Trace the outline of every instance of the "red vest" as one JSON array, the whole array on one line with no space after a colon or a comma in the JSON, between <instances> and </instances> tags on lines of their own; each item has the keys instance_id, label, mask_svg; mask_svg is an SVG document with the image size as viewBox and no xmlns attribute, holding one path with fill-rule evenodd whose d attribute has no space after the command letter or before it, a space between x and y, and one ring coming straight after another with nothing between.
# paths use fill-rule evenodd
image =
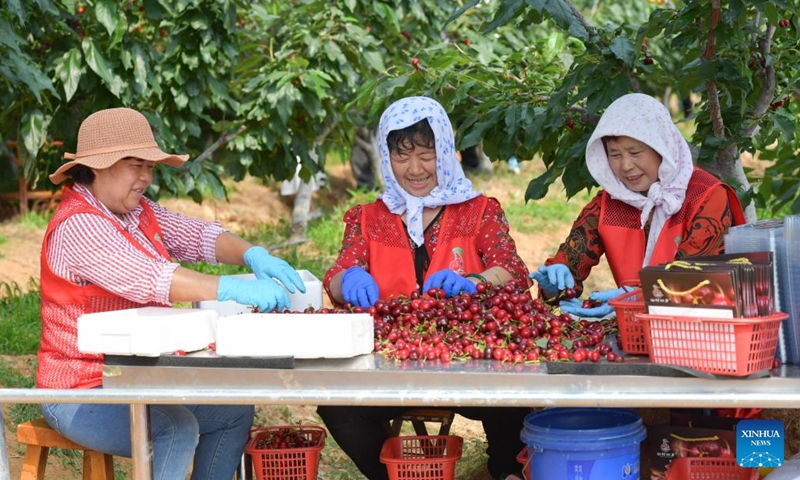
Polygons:
<instances>
[{"instance_id":1,"label":"red vest","mask_svg":"<svg viewBox=\"0 0 800 480\"><path fill-rule=\"evenodd\" d=\"M97 215L108 220L134 245L150 257L156 258L108 215L86 202L84 198L68 185L63 188L61 203L49 224L44 237L41 255L41 309L42 327L40 347L38 353L37 388L91 388L102 385L103 354L87 354L79 352L77 346L77 318L82 314L148 306L125 299L92 284L84 286L73 283L57 275L51 270L47 261L47 254L52 231L70 216L81 213ZM141 201L140 228L162 257L171 259L162 241L163 235L152 210L145 202Z\"/></svg>"},{"instance_id":2,"label":"red vest","mask_svg":"<svg viewBox=\"0 0 800 480\"><path fill-rule=\"evenodd\" d=\"M639 272L642 267L647 240L643 229L639 228L641 211L621 201L612 199L607 193L603 191L598 230L604 246L607 259L617 285L640 285ZM725 187L734 220L733 225L740 225L745 223L743 211L739 200L732 188L704 170L695 167L694 172L687 187L685 200L680 210L669 218L660 233L649 265L656 265L674 260L681 242L689 230L698 210L706 200L713 187L721 184ZM725 232L718 232L719 236Z\"/></svg>"},{"instance_id":3,"label":"red vest","mask_svg":"<svg viewBox=\"0 0 800 480\"><path fill-rule=\"evenodd\" d=\"M401 216L391 213L382 200L363 206L361 223L363 236L367 244L370 272L379 287L379 297L383 299L393 296L403 295L407 296L418 289L411 246ZM476 242L487 201L486 197L481 195L471 200L457 204L447 205L444 209L437 245L433 254L424 280L431 274L443 269L451 269L462 275L482 272L485 268L477 249Z\"/></svg>"}]
</instances>

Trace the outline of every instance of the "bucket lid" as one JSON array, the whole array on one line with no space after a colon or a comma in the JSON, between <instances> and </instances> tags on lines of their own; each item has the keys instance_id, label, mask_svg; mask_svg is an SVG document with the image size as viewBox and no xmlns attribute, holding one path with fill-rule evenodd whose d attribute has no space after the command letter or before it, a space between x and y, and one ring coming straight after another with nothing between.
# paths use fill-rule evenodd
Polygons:
<instances>
[{"instance_id":1,"label":"bucket lid","mask_svg":"<svg viewBox=\"0 0 800 480\"><path fill-rule=\"evenodd\" d=\"M551 408L526 415L520 437L525 444L553 448L563 448L571 450L585 450L606 449L615 445L641 442L646 435L641 416L633 410L614 408Z\"/></svg>"}]
</instances>

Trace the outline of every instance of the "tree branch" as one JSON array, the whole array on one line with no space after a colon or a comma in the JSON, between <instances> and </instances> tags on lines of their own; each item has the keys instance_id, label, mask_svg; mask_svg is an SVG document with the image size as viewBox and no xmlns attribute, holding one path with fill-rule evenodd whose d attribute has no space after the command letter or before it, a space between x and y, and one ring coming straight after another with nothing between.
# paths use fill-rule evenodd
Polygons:
<instances>
[{"instance_id":1,"label":"tree branch","mask_svg":"<svg viewBox=\"0 0 800 480\"><path fill-rule=\"evenodd\" d=\"M244 133L248 130L248 126L243 126L237 131L232 133L224 134L203 152L199 156L194 159L195 162L203 162L211 157L215 151L227 144L231 140L236 137Z\"/></svg>"},{"instance_id":2,"label":"tree branch","mask_svg":"<svg viewBox=\"0 0 800 480\"><path fill-rule=\"evenodd\" d=\"M765 65L763 73L761 73L762 85L761 93L754 107L754 118L759 119L766 113L774 98L775 94L775 70L773 64ZM771 44L775 31L775 26L767 22L765 36L758 41L759 50L762 54L762 58L767 58L771 51ZM744 136L749 137L755 136L760 128L759 123L755 121L744 131Z\"/></svg>"},{"instance_id":3,"label":"tree branch","mask_svg":"<svg viewBox=\"0 0 800 480\"><path fill-rule=\"evenodd\" d=\"M709 112L712 123L714 134L720 138L725 138L724 124L721 113L716 82L712 82L707 83L706 88L708 99ZM711 60L715 57L716 51L716 29L719 23L720 17L720 4L719 0L711 0L712 9L709 27L708 38L707 43L703 51L702 56L703 60Z\"/></svg>"}]
</instances>

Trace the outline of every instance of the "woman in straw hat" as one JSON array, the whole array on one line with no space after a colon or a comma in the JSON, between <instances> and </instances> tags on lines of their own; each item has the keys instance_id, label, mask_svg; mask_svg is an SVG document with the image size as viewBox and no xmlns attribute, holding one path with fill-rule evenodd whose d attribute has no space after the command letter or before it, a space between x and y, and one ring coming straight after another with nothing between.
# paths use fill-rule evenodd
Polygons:
<instances>
[{"instance_id":1,"label":"woman in straw hat","mask_svg":"<svg viewBox=\"0 0 800 480\"><path fill-rule=\"evenodd\" d=\"M189 157L161 152L146 119L140 112L125 108L101 110L86 118L79 130L76 154L64 154L68 161L49 177L56 185L69 178L73 181L64 187L61 202L46 231L41 254L41 306L42 328L37 377L37 388L101 388L103 355L81 353L77 347L77 318L83 314L148 306L169 306L175 302L230 300L258 307L260 311L282 310L290 305L286 291L272 279L278 279L289 291L306 291L301 278L289 264L220 227L218 223L200 221L170 211L142 196L152 180L153 168L158 162L179 168ZM230 479L241 457L254 418L253 406L219 405L153 405L150 410L154 478L184 479L194 459L191 479ZM119 456L131 456L129 412L126 405L43 404L40 409L50 425L66 437L89 448ZM253 280L203 274L180 266L177 261L248 265L258 278Z\"/></svg>"}]
</instances>

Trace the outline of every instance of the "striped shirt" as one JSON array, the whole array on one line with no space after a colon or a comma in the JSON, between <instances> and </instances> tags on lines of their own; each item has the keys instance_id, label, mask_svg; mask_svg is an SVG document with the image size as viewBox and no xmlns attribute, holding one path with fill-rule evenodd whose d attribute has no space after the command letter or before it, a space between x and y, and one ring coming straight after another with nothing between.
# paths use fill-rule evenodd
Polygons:
<instances>
[{"instance_id":1,"label":"striped shirt","mask_svg":"<svg viewBox=\"0 0 800 480\"><path fill-rule=\"evenodd\" d=\"M142 303L155 302L170 305L169 294L174 271L179 267L178 263L168 261L161 256L139 228L139 216L142 210L140 206L119 218L108 210L85 185L74 183L74 191L85 198L87 202L106 214L109 219L90 214L76 214L63 221L51 234L47 260L53 272L61 277L79 285L95 284L110 292L132 301ZM217 263L215 249L217 236L226 231L216 222L206 222L172 212L145 198L163 232L163 242L167 250L175 261L190 263L202 261L213 264ZM111 222L117 222L154 256L148 256L129 242Z\"/></svg>"}]
</instances>

